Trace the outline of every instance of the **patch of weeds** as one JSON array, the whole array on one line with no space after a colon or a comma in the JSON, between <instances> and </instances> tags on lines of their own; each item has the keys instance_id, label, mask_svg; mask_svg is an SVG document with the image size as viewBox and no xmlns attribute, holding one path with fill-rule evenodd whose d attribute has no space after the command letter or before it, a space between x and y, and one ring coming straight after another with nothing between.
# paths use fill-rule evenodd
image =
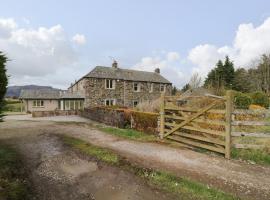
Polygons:
<instances>
[{"instance_id":1,"label":"patch of weeds","mask_svg":"<svg viewBox=\"0 0 270 200\"><path fill-rule=\"evenodd\" d=\"M63 136L63 140L65 144L69 145L74 148L80 150L81 152L86 154L92 156L96 157L97 159L105 162L113 164L117 164L118 162L118 156L112 152L109 151L99 147L94 146L82 140L71 137L65 136Z\"/></svg>"},{"instance_id":2,"label":"patch of weeds","mask_svg":"<svg viewBox=\"0 0 270 200\"><path fill-rule=\"evenodd\" d=\"M137 131L132 129L123 129L111 127L99 127L99 130L103 131L103 132L111 134L125 138L134 140L145 141L149 142L152 141L157 141L156 137L153 135L146 134L142 132Z\"/></svg>"},{"instance_id":3,"label":"patch of weeds","mask_svg":"<svg viewBox=\"0 0 270 200\"><path fill-rule=\"evenodd\" d=\"M8 146L6 145L1 144L0 147L0 199L24 200L29 199L30 199L29 194L28 188L25 180L24 179L24 173L20 159L16 151Z\"/></svg>"},{"instance_id":4,"label":"patch of weeds","mask_svg":"<svg viewBox=\"0 0 270 200\"><path fill-rule=\"evenodd\" d=\"M82 140L66 136L62 136L63 141L67 144L83 153L85 153L109 164L116 165L122 169L130 172L146 180L148 184L162 190L173 194L179 197L179 199L191 199L210 200L208 199L217 200L229 200L238 199L233 196L225 193L219 190L212 188L200 183L184 178L180 178L166 172L156 171L152 169L143 168L137 165L131 163L125 159L110 151L106 149L94 146L87 143Z\"/></svg>"},{"instance_id":5,"label":"patch of weeds","mask_svg":"<svg viewBox=\"0 0 270 200\"><path fill-rule=\"evenodd\" d=\"M266 165L270 165L270 153L263 149L239 149L233 148L231 154L233 158L238 159L253 161L256 163Z\"/></svg>"}]
</instances>

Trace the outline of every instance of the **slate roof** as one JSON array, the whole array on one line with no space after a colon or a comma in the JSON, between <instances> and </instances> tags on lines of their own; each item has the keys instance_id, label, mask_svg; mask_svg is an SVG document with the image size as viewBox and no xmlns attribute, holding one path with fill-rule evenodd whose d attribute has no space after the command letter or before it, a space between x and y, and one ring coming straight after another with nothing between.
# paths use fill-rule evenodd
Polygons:
<instances>
[{"instance_id":1,"label":"slate roof","mask_svg":"<svg viewBox=\"0 0 270 200\"><path fill-rule=\"evenodd\" d=\"M29 89L27 90L22 90L19 97L21 99L49 99L47 100L56 99L70 99L74 98L75 99L79 99L84 98L83 96L78 93L69 93L65 91L52 89L41 89L35 90Z\"/></svg>"},{"instance_id":2,"label":"slate roof","mask_svg":"<svg viewBox=\"0 0 270 200\"><path fill-rule=\"evenodd\" d=\"M71 92L69 92L65 92L61 94L60 97L62 99L81 99L85 98L84 95L83 95L78 92L69 93Z\"/></svg>"},{"instance_id":3,"label":"slate roof","mask_svg":"<svg viewBox=\"0 0 270 200\"><path fill-rule=\"evenodd\" d=\"M114 68L112 67L96 66L94 69L85 76L83 77L99 78L118 79L123 80L138 81L151 82L162 83L171 84L171 82L170 82L161 75L159 73L153 72L140 71L128 69Z\"/></svg>"},{"instance_id":4,"label":"slate roof","mask_svg":"<svg viewBox=\"0 0 270 200\"><path fill-rule=\"evenodd\" d=\"M58 90L47 89L43 89L35 90L30 89L28 90L22 90L19 98L24 99L59 99L60 93L60 91Z\"/></svg>"}]
</instances>

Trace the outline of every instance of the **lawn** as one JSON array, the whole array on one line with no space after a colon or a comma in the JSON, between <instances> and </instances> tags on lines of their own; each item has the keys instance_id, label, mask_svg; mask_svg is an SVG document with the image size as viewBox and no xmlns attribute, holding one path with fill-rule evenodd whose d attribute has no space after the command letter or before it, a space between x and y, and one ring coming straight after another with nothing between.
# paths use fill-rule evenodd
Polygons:
<instances>
[{"instance_id":1,"label":"lawn","mask_svg":"<svg viewBox=\"0 0 270 200\"><path fill-rule=\"evenodd\" d=\"M5 103L4 110L2 111L7 112L21 112L21 103L20 101L15 99L16 100L10 99L9 99L5 101L6 105Z\"/></svg>"},{"instance_id":2,"label":"lawn","mask_svg":"<svg viewBox=\"0 0 270 200\"><path fill-rule=\"evenodd\" d=\"M181 199L188 199L211 200L213 199L218 200L226 200L239 199L231 195L223 192L214 188L211 188L206 185L200 183L195 181L190 180L186 178L177 177L170 173L143 168L137 165L132 164L115 153L109 150L102 148L94 146L82 140L71 137L66 136L62 136L64 143L77 150L85 154L95 158L108 164L116 166L128 171L146 180L148 184L160 189L174 194Z\"/></svg>"}]
</instances>

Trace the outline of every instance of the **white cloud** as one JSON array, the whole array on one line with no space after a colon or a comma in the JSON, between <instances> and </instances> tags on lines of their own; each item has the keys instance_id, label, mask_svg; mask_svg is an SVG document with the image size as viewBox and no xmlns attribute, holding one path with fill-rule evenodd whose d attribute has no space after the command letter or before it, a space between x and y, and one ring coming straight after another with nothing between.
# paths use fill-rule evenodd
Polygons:
<instances>
[{"instance_id":1,"label":"white cloud","mask_svg":"<svg viewBox=\"0 0 270 200\"><path fill-rule=\"evenodd\" d=\"M9 34L0 35L0 44L1 50L6 54L10 60L7 65L8 74L11 74L10 84L28 84L32 83L35 84L39 83L45 85L52 85L59 79L62 77L66 77L65 81L61 81L63 89L70 82L74 80L67 78L72 76L68 74L62 75L66 72L72 72L72 74L77 74L73 71L78 67L78 55L77 53L61 25L56 25L48 28L42 27L36 29L30 28L18 28L14 20L10 19L0 19L0 34L5 31Z\"/></svg>"},{"instance_id":2,"label":"white cloud","mask_svg":"<svg viewBox=\"0 0 270 200\"><path fill-rule=\"evenodd\" d=\"M176 52L168 52L167 57L168 61L172 62L175 61L179 60L180 58L179 54Z\"/></svg>"},{"instance_id":3,"label":"white cloud","mask_svg":"<svg viewBox=\"0 0 270 200\"><path fill-rule=\"evenodd\" d=\"M15 23L14 19L10 18L6 19L1 19L0 17L0 37L2 37L6 38L10 36L12 30L16 28L17 26L16 21Z\"/></svg>"},{"instance_id":4,"label":"white cloud","mask_svg":"<svg viewBox=\"0 0 270 200\"><path fill-rule=\"evenodd\" d=\"M72 37L73 42L78 43L76 44L82 45L86 43L86 39L84 35L80 34L77 34Z\"/></svg>"},{"instance_id":5,"label":"white cloud","mask_svg":"<svg viewBox=\"0 0 270 200\"><path fill-rule=\"evenodd\" d=\"M139 63L135 64L132 68L138 70L148 71L153 72L156 68L160 68L161 74L162 75L169 80L179 87L186 83L188 81L186 76L184 74L179 67L180 66L179 55L177 52L168 52L165 56L145 57L143 57Z\"/></svg>"},{"instance_id":6,"label":"white cloud","mask_svg":"<svg viewBox=\"0 0 270 200\"><path fill-rule=\"evenodd\" d=\"M194 67L193 71L196 71L205 75L213 68L219 59L224 59L224 56L227 55L234 61L236 67L243 67L248 68L253 61L258 59L262 54L266 53L270 53L270 18L268 18L260 25L256 27L252 24L240 24L237 31L233 42L231 46L224 46L218 47L214 45L209 44L199 45L193 48L189 53L188 58L196 67Z\"/></svg>"}]
</instances>

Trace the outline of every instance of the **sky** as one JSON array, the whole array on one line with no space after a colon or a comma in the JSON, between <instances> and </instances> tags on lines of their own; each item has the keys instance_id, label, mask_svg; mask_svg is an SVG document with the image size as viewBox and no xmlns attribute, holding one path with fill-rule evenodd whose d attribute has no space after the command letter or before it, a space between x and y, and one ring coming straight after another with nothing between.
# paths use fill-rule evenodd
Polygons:
<instances>
[{"instance_id":1,"label":"sky","mask_svg":"<svg viewBox=\"0 0 270 200\"><path fill-rule=\"evenodd\" d=\"M0 0L1 5L0 20L0 50L8 56L9 60L7 67L9 77L9 85L24 85L28 84L49 85L59 88L65 89L73 82L89 72L97 65L110 66L113 59L117 60L120 68L127 68L139 70L152 71L156 68L161 68L161 74L175 85L180 88L187 83L193 73L198 73L203 79L211 69L215 67L216 62L228 55L233 61L236 68L240 67L249 68L258 60L263 53L270 53L270 0L228 0L224 1L208 0L201 1L197 0L116 0L112 1L98 0L54 0L38 1L34 0L6 1Z\"/></svg>"}]
</instances>

